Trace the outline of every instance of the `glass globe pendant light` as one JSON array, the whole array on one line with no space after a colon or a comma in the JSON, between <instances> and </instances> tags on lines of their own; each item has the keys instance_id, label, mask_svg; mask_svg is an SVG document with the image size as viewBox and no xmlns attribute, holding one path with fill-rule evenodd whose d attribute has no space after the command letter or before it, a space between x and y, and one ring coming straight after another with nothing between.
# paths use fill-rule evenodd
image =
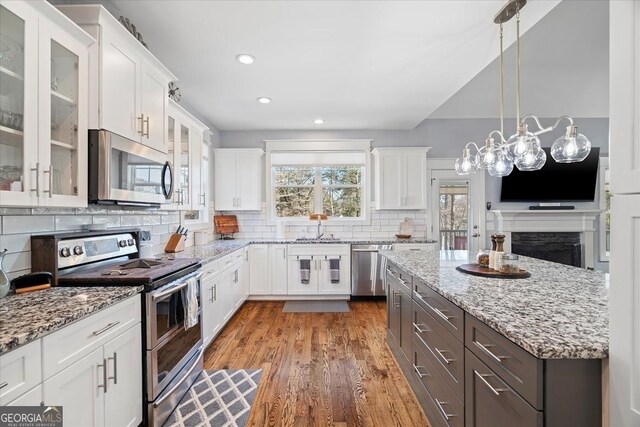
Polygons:
<instances>
[{"instance_id":1,"label":"glass globe pendant light","mask_svg":"<svg viewBox=\"0 0 640 427\"><path fill-rule=\"evenodd\" d=\"M514 162L516 167L521 171L533 171L538 170L542 168L546 162L547 156L544 150L538 148L536 151L534 143L532 140L529 140L526 152L521 156L516 158Z\"/></svg>"},{"instance_id":2,"label":"glass globe pendant light","mask_svg":"<svg viewBox=\"0 0 640 427\"><path fill-rule=\"evenodd\" d=\"M488 169L494 164L496 160L495 147L493 138L487 138L485 141L485 145L483 148L484 151L479 151L476 155L476 161L478 168Z\"/></svg>"},{"instance_id":3,"label":"glass globe pendant light","mask_svg":"<svg viewBox=\"0 0 640 427\"><path fill-rule=\"evenodd\" d=\"M495 160L489 168L489 174L494 177L501 177L509 175L513 170L514 164L513 160L509 157L507 149L501 146L494 154Z\"/></svg>"},{"instance_id":4,"label":"glass globe pendant light","mask_svg":"<svg viewBox=\"0 0 640 427\"><path fill-rule=\"evenodd\" d=\"M528 131L528 125L524 122L517 124L517 133L511 136L507 142L509 156L513 159L524 156L525 154L533 152L536 154L541 150L541 144L539 138L533 133Z\"/></svg>"},{"instance_id":5,"label":"glass globe pendant light","mask_svg":"<svg viewBox=\"0 0 640 427\"><path fill-rule=\"evenodd\" d=\"M466 148L463 151L463 156L455 160L455 168L456 172L460 175L469 175L477 173L477 165L476 161L475 156L472 157L470 153L470 149Z\"/></svg>"},{"instance_id":6,"label":"glass globe pendant light","mask_svg":"<svg viewBox=\"0 0 640 427\"><path fill-rule=\"evenodd\" d=\"M556 139L551 148L551 154L554 160L559 163L571 163L583 161L588 155L590 153L591 145L590 141L583 135L577 133L577 126L571 124L567 129L566 134Z\"/></svg>"}]
</instances>

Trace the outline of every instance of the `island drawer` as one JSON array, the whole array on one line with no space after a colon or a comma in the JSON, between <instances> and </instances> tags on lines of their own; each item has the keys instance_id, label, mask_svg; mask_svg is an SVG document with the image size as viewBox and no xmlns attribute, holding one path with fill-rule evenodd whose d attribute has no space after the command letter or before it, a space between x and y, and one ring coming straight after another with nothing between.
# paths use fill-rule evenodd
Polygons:
<instances>
[{"instance_id":1,"label":"island drawer","mask_svg":"<svg viewBox=\"0 0 640 427\"><path fill-rule=\"evenodd\" d=\"M429 287L418 278L414 278L413 283L413 296L415 301L431 315L449 332L459 341L464 342L464 311L452 303Z\"/></svg>"},{"instance_id":2,"label":"island drawer","mask_svg":"<svg viewBox=\"0 0 640 427\"><path fill-rule=\"evenodd\" d=\"M464 344L456 339L428 313L414 301L412 305L412 323L413 329L414 345L419 345L423 351L450 387L462 401L464 394Z\"/></svg>"},{"instance_id":3,"label":"island drawer","mask_svg":"<svg viewBox=\"0 0 640 427\"><path fill-rule=\"evenodd\" d=\"M412 281L413 279L411 275L402 269L392 263L388 264L386 273L388 278L390 276L392 280L395 280L410 296L412 292Z\"/></svg>"},{"instance_id":4,"label":"island drawer","mask_svg":"<svg viewBox=\"0 0 640 427\"><path fill-rule=\"evenodd\" d=\"M4 406L22 395L42 381L41 339L38 339L27 344L10 351L0 356L0 406Z\"/></svg>"},{"instance_id":5,"label":"island drawer","mask_svg":"<svg viewBox=\"0 0 640 427\"><path fill-rule=\"evenodd\" d=\"M435 417L438 423L452 427L464 426L464 406L462 402L449 387L429 359L414 340L411 362L414 375L426 390L435 405L435 413L427 414L430 420Z\"/></svg>"},{"instance_id":6,"label":"island drawer","mask_svg":"<svg viewBox=\"0 0 640 427\"><path fill-rule=\"evenodd\" d=\"M470 427L482 426L503 427L542 427L544 423L543 412L538 411L529 404L491 369L467 349L466 359L465 412L465 426ZM573 424L549 424L550 427L554 425L575 425Z\"/></svg>"},{"instance_id":7,"label":"island drawer","mask_svg":"<svg viewBox=\"0 0 640 427\"><path fill-rule=\"evenodd\" d=\"M534 407L540 411L543 407L543 360L538 359L485 324L467 313L465 321L465 345L470 350L503 380Z\"/></svg>"}]
</instances>

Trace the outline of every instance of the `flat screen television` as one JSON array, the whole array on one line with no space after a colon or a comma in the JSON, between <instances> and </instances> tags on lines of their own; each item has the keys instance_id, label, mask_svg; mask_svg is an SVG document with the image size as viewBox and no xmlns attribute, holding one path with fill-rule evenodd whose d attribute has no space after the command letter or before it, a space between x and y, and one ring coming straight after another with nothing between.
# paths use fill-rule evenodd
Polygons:
<instances>
[{"instance_id":1,"label":"flat screen television","mask_svg":"<svg viewBox=\"0 0 640 427\"><path fill-rule=\"evenodd\" d=\"M593 201L595 197L599 158L599 148L593 147L584 162L562 164L558 163L551 157L549 148L543 148L547 155L547 160L543 168L537 171L530 171L526 172L520 171L515 167L510 175L501 178L501 202L534 202Z\"/></svg>"}]
</instances>

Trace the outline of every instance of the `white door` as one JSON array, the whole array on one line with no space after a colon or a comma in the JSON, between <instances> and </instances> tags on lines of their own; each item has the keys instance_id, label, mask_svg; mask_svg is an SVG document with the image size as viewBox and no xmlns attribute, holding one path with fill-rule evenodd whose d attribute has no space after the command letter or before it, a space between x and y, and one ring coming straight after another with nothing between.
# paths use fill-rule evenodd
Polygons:
<instances>
[{"instance_id":1,"label":"white door","mask_svg":"<svg viewBox=\"0 0 640 427\"><path fill-rule=\"evenodd\" d=\"M108 390L105 394L105 426L118 426L137 427L142 421L142 359L141 326L137 324L104 346L104 356L107 360L108 380Z\"/></svg>"},{"instance_id":2,"label":"white door","mask_svg":"<svg viewBox=\"0 0 640 427\"><path fill-rule=\"evenodd\" d=\"M107 378L105 363L108 361L103 356L103 348L101 347L52 377L43 383L43 400L46 406L63 406L64 425L70 427L103 426L105 414L105 386ZM108 383L106 392L110 391Z\"/></svg>"},{"instance_id":3,"label":"white door","mask_svg":"<svg viewBox=\"0 0 640 427\"><path fill-rule=\"evenodd\" d=\"M177 184L177 188L179 192L179 205L178 209L183 210L190 210L192 195L191 189L192 185L192 176L191 141L191 130L184 122L180 122L176 129L178 139L176 149L177 151L176 164L178 179Z\"/></svg>"},{"instance_id":4,"label":"white door","mask_svg":"<svg viewBox=\"0 0 640 427\"><path fill-rule=\"evenodd\" d=\"M380 158L379 162L380 166L379 171L380 176L376 178L380 186L379 193L380 200L378 204L379 209L397 209L402 208L404 199L402 184L402 155L399 153L391 153L385 152L380 154Z\"/></svg>"},{"instance_id":5,"label":"white door","mask_svg":"<svg viewBox=\"0 0 640 427\"><path fill-rule=\"evenodd\" d=\"M283 244L273 244L269 246L269 261L271 288L271 294L276 295L287 295L287 245Z\"/></svg>"},{"instance_id":6,"label":"white door","mask_svg":"<svg viewBox=\"0 0 640 427\"><path fill-rule=\"evenodd\" d=\"M318 294L350 294L350 285L348 273L348 260L338 256L329 256L320 258L320 269L318 273Z\"/></svg>"},{"instance_id":7,"label":"white door","mask_svg":"<svg viewBox=\"0 0 640 427\"><path fill-rule=\"evenodd\" d=\"M203 211L203 215L205 219L208 218L208 205L210 190L209 181L210 183L210 173L209 150L209 145L203 140L201 144L200 156L200 191L197 196L199 209Z\"/></svg>"},{"instance_id":8,"label":"white door","mask_svg":"<svg viewBox=\"0 0 640 427\"><path fill-rule=\"evenodd\" d=\"M445 170L437 169L431 171L430 183L432 199L430 212L431 224L428 231L428 236L439 242L440 250L467 250L474 253L484 245L484 232L485 228L484 217L484 180L481 184L469 176L460 177L454 170Z\"/></svg>"},{"instance_id":9,"label":"white door","mask_svg":"<svg viewBox=\"0 0 640 427\"><path fill-rule=\"evenodd\" d=\"M249 282L250 295L267 295L271 293L270 285L268 244L260 244L258 245L251 245L249 250L250 268L250 284Z\"/></svg>"},{"instance_id":10,"label":"white door","mask_svg":"<svg viewBox=\"0 0 640 427\"><path fill-rule=\"evenodd\" d=\"M215 203L214 207L216 211L229 211L236 210L236 183L237 167L235 155L224 154L217 150L214 156L215 168L214 166Z\"/></svg>"},{"instance_id":11,"label":"white door","mask_svg":"<svg viewBox=\"0 0 640 427\"><path fill-rule=\"evenodd\" d=\"M427 208L427 193L426 189L427 185L425 178L426 162L426 153L403 153L403 171L402 175L403 183L403 202L402 207L405 209L414 209L418 210Z\"/></svg>"},{"instance_id":12,"label":"white door","mask_svg":"<svg viewBox=\"0 0 640 427\"><path fill-rule=\"evenodd\" d=\"M288 295L316 295L318 292L318 273L321 267L319 257L315 256L288 256Z\"/></svg>"},{"instance_id":13,"label":"white door","mask_svg":"<svg viewBox=\"0 0 640 427\"><path fill-rule=\"evenodd\" d=\"M237 200L237 207L240 210L261 210L261 196L262 190L260 185L262 172L260 162L260 157L254 152L243 154L237 154L237 172L236 176L237 182L236 196Z\"/></svg>"},{"instance_id":14,"label":"white door","mask_svg":"<svg viewBox=\"0 0 640 427\"><path fill-rule=\"evenodd\" d=\"M42 385L39 384L35 387L14 400L5 406L40 406L43 400L42 397Z\"/></svg>"},{"instance_id":15,"label":"white door","mask_svg":"<svg viewBox=\"0 0 640 427\"><path fill-rule=\"evenodd\" d=\"M140 115L145 117L142 118L141 138L142 143L162 152L167 153L166 140L165 141L167 129L166 125L167 109L168 105L167 84L163 78L159 76L151 66L143 64L142 69L141 78Z\"/></svg>"},{"instance_id":16,"label":"white door","mask_svg":"<svg viewBox=\"0 0 640 427\"><path fill-rule=\"evenodd\" d=\"M117 38L112 32L106 31L102 33L100 96L101 100L100 117L100 127L130 139L140 141L142 129L141 124L141 117L138 116L140 107L140 60L127 43Z\"/></svg>"},{"instance_id":17,"label":"white door","mask_svg":"<svg viewBox=\"0 0 640 427\"><path fill-rule=\"evenodd\" d=\"M250 293L250 271L249 252L249 248L245 247L243 250L243 255L244 259L242 265L242 278L243 296L243 300L247 299Z\"/></svg>"},{"instance_id":18,"label":"white door","mask_svg":"<svg viewBox=\"0 0 640 427\"><path fill-rule=\"evenodd\" d=\"M221 311L223 314L222 324L224 325L230 318L234 311L235 303L234 299L235 295L234 295L236 283L236 269L231 268L222 274L220 295L221 299Z\"/></svg>"}]
</instances>

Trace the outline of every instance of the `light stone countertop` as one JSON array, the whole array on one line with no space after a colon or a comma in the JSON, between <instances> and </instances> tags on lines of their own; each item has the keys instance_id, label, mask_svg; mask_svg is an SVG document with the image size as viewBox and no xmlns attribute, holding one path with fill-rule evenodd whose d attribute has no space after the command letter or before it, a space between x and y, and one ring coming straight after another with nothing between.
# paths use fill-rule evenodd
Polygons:
<instances>
[{"instance_id":1,"label":"light stone countertop","mask_svg":"<svg viewBox=\"0 0 640 427\"><path fill-rule=\"evenodd\" d=\"M609 341L609 274L602 273L521 256L519 265L531 273L531 277L526 279L505 279L485 278L466 274L456 270L455 266L469 262L467 251L441 251L433 250L416 253L384 251L383 255L390 261L423 281L438 293L480 320L536 357L544 359L600 359L608 357Z\"/></svg>"},{"instance_id":2,"label":"light stone countertop","mask_svg":"<svg viewBox=\"0 0 640 427\"><path fill-rule=\"evenodd\" d=\"M0 355L55 331L69 324L126 299L140 293L144 287L140 286L97 287L53 287L45 290L32 292L19 295L11 294L0 300Z\"/></svg>"}]
</instances>

